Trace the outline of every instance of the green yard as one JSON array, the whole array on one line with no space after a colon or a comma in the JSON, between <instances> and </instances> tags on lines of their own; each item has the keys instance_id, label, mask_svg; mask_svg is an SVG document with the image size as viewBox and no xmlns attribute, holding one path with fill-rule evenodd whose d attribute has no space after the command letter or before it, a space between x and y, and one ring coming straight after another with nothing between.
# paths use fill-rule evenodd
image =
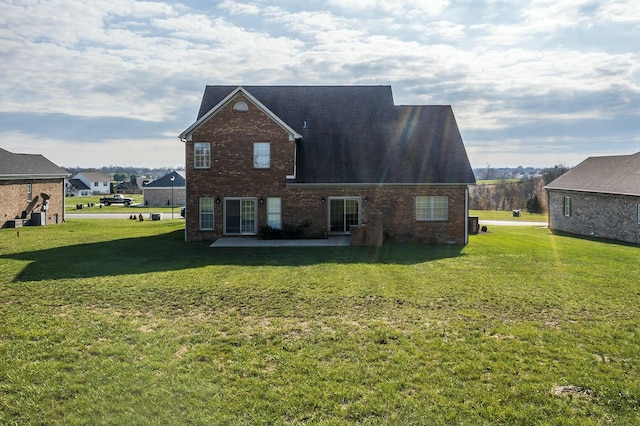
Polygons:
<instances>
[{"instance_id":1,"label":"green yard","mask_svg":"<svg viewBox=\"0 0 640 426\"><path fill-rule=\"evenodd\" d=\"M67 224L0 230L0 424L39 425L210 425L307 424L311 425L556 424L561 425L640 424L640 248L554 235L542 227L492 227L489 233L472 236L467 247L388 244L382 248L212 249L202 243L183 243L183 222L80 219L68 218Z\"/></svg>"}]
</instances>

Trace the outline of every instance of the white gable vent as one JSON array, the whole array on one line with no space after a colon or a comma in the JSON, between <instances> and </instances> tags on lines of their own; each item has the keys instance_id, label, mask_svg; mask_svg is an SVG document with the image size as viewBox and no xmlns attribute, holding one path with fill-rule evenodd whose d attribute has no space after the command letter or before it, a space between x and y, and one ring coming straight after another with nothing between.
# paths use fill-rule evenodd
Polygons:
<instances>
[{"instance_id":1,"label":"white gable vent","mask_svg":"<svg viewBox=\"0 0 640 426\"><path fill-rule=\"evenodd\" d=\"M233 111L246 112L247 112L249 108L247 103L243 101L237 101L233 106Z\"/></svg>"}]
</instances>

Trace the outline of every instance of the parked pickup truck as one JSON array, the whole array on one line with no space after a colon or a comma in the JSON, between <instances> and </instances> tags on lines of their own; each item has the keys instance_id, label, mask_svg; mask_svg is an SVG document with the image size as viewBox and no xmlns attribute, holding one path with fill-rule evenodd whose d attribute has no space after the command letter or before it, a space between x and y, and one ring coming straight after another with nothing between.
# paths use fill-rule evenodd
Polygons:
<instances>
[{"instance_id":1,"label":"parked pickup truck","mask_svg":"<svg viewBox=\"0 0 640 426\"><path fill-rule=\"evenodd\" d=\"M123 204L126 206L128 206L133 203L133 199L131 198L124 197L123 195L119 194L115 194L113 195L108 197L104 197L100 198L99 202L105 206L109 206L111 204Z\"/></svg>"}]
</instances>

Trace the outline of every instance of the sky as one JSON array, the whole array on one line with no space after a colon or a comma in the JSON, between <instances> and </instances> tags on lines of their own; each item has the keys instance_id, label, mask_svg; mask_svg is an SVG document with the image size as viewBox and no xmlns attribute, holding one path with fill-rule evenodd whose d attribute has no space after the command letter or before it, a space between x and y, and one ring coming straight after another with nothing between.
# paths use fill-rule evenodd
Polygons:
<instances>
[{"instance_id":1,"label":"sky","mask_svg":"<svg viewBox=\"0 0 640 426\"><path fill-rule=\"evenodd\" d=\"M640 4L637 0L327 0L186 0L182 1L86 0L0 0L0 147L15 153L39 153L62 167L138 166L179 168L185 166L184 146L177 136L195 121L205 85L391 85L396 105L425 104L452 105L472 167L530 167L573 166L590 156L631 154L640 151Z\"/></svg>"}]
</instances>

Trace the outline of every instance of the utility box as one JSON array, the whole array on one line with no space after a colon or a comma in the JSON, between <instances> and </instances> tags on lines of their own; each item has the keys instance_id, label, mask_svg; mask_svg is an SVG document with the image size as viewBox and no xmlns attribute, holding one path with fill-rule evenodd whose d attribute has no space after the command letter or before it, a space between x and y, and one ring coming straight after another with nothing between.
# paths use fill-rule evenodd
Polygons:
<instances>
[{"instance_id":1,"label":"utility box","mask_svg":"<svg viewBox=\"0 0 640 426\"><path fill-rule=\"evenodd\" d=\"M32 212L31 215L31 226L41 226L46 224L46 213L44 212Z\"/></svg>"},{"instance_id":2,"label":"utility box","mask_svg":"<svg viewBox=\"0 0 640 426\"><path fill-rule=\"evenodd\" d=\"M479 230L479 217L477 216L469 216L468 219L468 226L469 234L473 235L478 234Z\"/></svg>"}]
</instances>

